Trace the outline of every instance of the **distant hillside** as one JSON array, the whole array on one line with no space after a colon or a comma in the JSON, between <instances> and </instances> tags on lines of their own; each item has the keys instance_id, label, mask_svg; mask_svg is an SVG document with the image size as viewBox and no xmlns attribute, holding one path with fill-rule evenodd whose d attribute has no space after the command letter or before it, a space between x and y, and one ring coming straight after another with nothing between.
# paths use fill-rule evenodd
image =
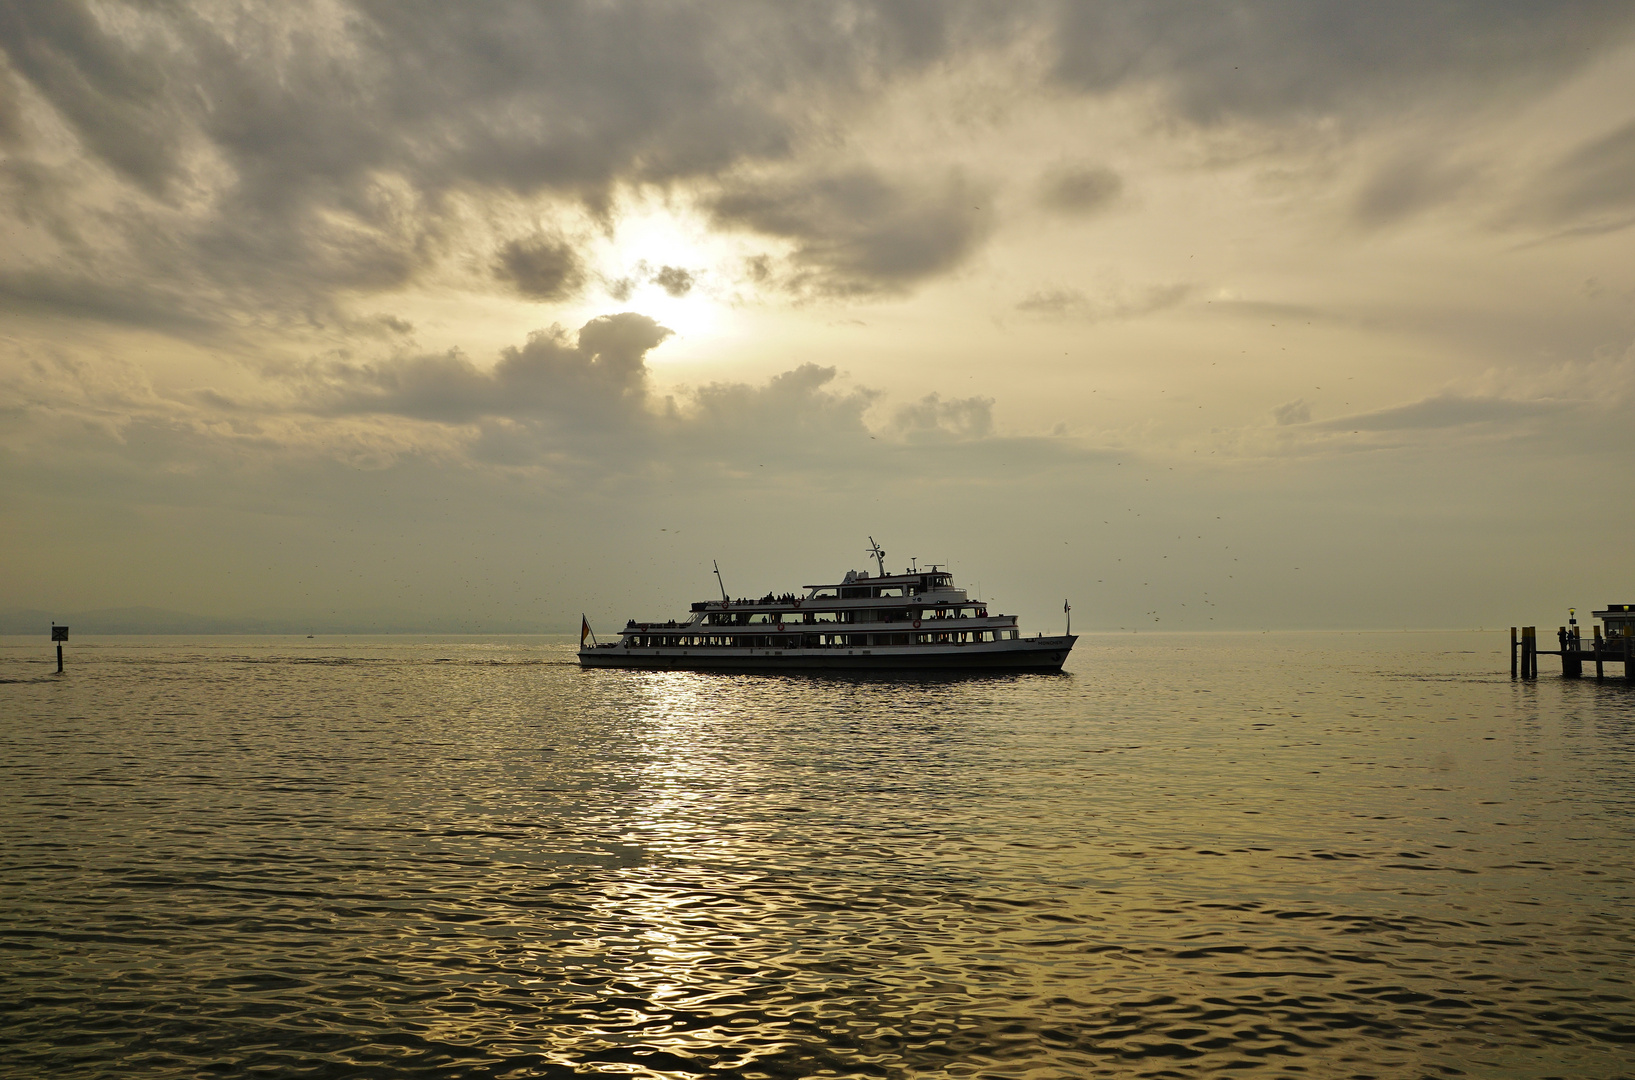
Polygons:
<instances>
[{"instance_id":1,"label":"distant hillside","mask_svg":"<svg viewBox=\"0 0 1635 1080\"><path fill-rule=\"evenodd\" d=\"M308 619L288 615L264 618L216 618L150 607L127 607L63 613L34 610L0 612L0 634L48 637L52 622L69 625L74 635L146 635L413 633L545 633L566 632L563 627L510 621L452 620L430 620L395 614L360 615L345 619Z\"/></svg>"}]
</instances>

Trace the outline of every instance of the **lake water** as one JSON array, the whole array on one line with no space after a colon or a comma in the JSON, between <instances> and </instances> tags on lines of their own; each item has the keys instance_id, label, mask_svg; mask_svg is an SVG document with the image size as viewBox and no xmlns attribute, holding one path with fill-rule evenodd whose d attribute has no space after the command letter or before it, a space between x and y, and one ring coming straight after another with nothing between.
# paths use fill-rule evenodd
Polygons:
<instances>
[{"instance_id":1,"label":"lake water","mask_svg":"<svg viewBox=\"0 0 1635 1080\"><path fill-rule=\"evenodd\" d=\"M34 1077L1059 1077L1230 1074L1301 1077L1616 1077L1635 1071L1635 687L1558 678L1511 683L1505 637L1477 634L1085 636L1063 676L893 680L578 671L567 638L97 638L71 641L62 678L44 640L0 639L1 1074Z\"/></svg>"}]
</instances>

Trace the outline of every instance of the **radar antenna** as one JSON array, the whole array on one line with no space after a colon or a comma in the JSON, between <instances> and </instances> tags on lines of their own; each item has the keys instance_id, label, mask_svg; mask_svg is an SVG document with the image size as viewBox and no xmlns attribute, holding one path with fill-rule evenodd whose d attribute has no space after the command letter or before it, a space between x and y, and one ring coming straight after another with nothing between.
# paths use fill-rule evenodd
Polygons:
<instances>
[{"instance_id":1,"label":"radar antenna","mask_svg":"<svg viewBox=\"0 0 1635 1080\"><path fill-rule=\"evenodd\" d=\"M714 567L714 572L718 579L718 584L721 590L723 603L729 600L719 569L717 561L712 559L712 564Z\"/></svg>"},{"instance_id":2,"label":"radar antenna","mask_svg":"<svg viewBox=\"0 0 1635 1080\"><path fill-rule=\"evenodd\" d=\"M869 538L871 543L869 554L876 558L879 571L879 576L884 576L884 562L885 552L875 541L871 534Z\"/></svg>"}]
</instances>

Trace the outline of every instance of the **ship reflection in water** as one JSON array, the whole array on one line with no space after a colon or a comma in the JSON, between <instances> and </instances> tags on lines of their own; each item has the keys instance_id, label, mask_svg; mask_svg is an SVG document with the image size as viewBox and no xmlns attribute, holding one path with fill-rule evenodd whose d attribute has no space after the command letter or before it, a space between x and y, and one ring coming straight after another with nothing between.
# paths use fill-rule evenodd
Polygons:
<instances>
[{"instance_id":1,"label":"ship reflection in water","mask_svg":"<svg viewBox=\"0 0 1635 1080\"><path fill-rule=\"evenodd\" d=\"M1635 698L1620 684L1509 681L1497 635L1082 638L1064 678L1021 674L952 681L580 670L572 643L408 641L90 639L70 680L33 680L34 642L1 651L9 796L0 810L8 947L8 1065L20 1075L731 1076L1158 1076L1245 1069L1300 1076L1621 1076L1635 1030L1631 996Z\"/></svg>"}]
</instances>

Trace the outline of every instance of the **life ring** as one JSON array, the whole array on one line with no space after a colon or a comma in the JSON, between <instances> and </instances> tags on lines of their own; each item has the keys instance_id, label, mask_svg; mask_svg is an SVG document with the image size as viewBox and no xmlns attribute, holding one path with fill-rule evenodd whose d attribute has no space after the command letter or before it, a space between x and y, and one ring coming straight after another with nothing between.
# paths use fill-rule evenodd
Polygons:
<instances>
[{"instance_id":1,"label":"life ring","mask_svg":"<svg viewBox=\"0 0 1635 1080\"><path fill-rule=\"evenodd\" d=\"M921 620L917 618L912 621L912 628L919 629L921 625Z\"/></svg>"},{"instance_id":2,"label":"life ring","mask_svg":"<svg viewBox=\"0 0 1635 1080\"><path fill-rule=\"evenodd\" d=\"M797 609L801 607L802 601L799 597L793 600L793 606Z\"/></svg>"},{"instance_id":3,"label":"life ring","mask_svg":"<svg viewBox=\"0 0 1635 1080\"><path fill-rule=\"evenodd\" d=\"M780 633L785 632L786 628L782 621L777 624L777 631Z\"/></svg>"}]
</instances>

